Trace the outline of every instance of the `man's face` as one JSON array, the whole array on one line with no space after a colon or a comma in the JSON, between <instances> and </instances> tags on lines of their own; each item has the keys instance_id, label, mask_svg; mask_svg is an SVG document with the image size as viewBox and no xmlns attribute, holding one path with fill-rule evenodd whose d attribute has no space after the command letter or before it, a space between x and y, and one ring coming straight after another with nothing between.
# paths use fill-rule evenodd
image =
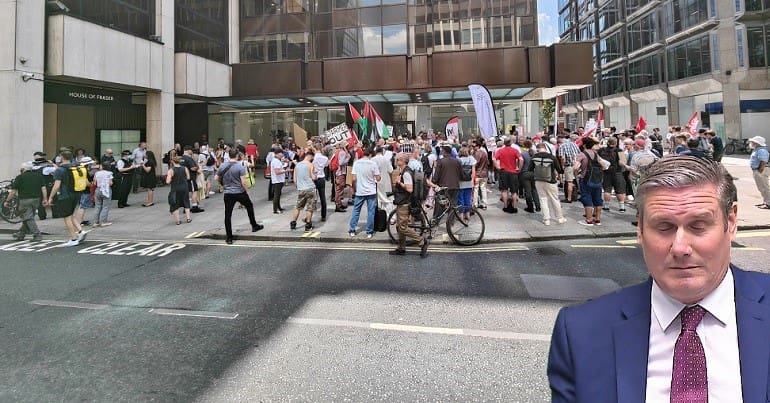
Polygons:
<instances>
[{"instance_id":1,"label":"man's face","mask_svg":"<svg viewBox=\"0 0 770 403\"><path fill-rule=\"evenodd\" d=\"M711 185L674 190L666 189L653 190L647 196L644 215L640 220L638 231L638 239L643 248L644 258L651 275L661 289L671 297L685 304L690 304L700 301L720 284L728 268L730 257L731 241L735 239L737 226L737 207L732 208L726 222L718 201L716 187Z\"/></svg>"}]
</instances>

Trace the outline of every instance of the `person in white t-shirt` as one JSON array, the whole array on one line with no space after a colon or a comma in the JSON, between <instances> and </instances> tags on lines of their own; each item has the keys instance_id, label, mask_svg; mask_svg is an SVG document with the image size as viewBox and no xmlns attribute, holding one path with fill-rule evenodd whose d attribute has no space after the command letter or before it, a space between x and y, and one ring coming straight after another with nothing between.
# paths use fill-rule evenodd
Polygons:
<instances>
[{"instance_id":1,"label":"person in white t-shirt","mask_svg":"<svg viewBox=\"0 0 770 403\"><path fill-rule=\"evenodd\" d=\"M279 149L274 151L274 155L270 162L271 182L273 190L273 214L281 214L284 210L281 206L281 198L282 190L286 180L286 166L283 160L284 156L283 151Z\"/></svg>"},{"instance_id":2,"label":"person in white t-shirt","mask_svg":"<svg viewBox=\"0 0 770 403\"><path fill-rule=\"evenodd\" d=\"M374 222L377 198L377 184L380 180L380 170L378 166L371 158L374 153L372 149L367 147L364 151L364 156L358 159L354 162L352 170L353 186L355 190L354 209L352 213L349 228L349 234L351 237L355 236L360 213L365 201L367 205L367 218L365 230L367 238L372 238L374 231Z\"/></svg>"}]
</instances>

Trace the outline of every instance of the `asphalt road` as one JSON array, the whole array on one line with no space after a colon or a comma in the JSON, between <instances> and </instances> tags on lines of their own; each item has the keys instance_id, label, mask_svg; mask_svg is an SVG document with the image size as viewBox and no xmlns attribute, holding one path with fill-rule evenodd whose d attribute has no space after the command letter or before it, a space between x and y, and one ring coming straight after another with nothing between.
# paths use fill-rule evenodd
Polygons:
<instances>
[{"instance_id":1,"label":"asphalt road","mask_svg":"<svg viewBox=\"0 0 770 403\"><path fill-rule=\"evenodd\" d=\"M533 402L549 400L545 371L551 327L559 308L646 279L641 251L631 239L600 239L499 245L460 249L433 248L427 259L421 259L415 251L404 257L387 255L390 246L351 244L240 242L228 247L219 241L193 240L166 243L91 239L77 248L56 248L49 245L0 241L0 344L0 401L482 401L495 400ZM765 249L770 232L745 233L734 250L734 263L756 270L769 256Z\"/></svg>"}]
</instances>

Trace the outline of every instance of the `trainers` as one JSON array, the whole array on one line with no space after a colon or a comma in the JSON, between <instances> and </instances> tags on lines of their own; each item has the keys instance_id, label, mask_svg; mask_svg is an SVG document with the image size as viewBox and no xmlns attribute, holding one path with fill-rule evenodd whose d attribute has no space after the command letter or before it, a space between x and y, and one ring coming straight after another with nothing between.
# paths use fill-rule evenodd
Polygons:
<instances>
[{"instance_id":1,"label":"trainers","mask_svg":"<svg viewBox=\"0 0 770 403\"><path fill-rule=\"evenodd\" d=\"M33 242L37 242L42 240L42 236L41 234L37 234L33 236L32 240Z\"/></svg>"},{"instance_id":2,"label":"trainers","mask_svg":"<svg viewBox=\"0 0 770 403\"><path fill-rule=\"evenodd\" d=\"M420 252L420 256L423 258L427 256L427 252L429 245L429 240L427 236L423 237L423 242L421 246Z\"/></svg>"},{"instance_id":3,"label":"trainers","mask_svg":"<svg viewBox=\"0 0 770 403\"><path fill-rule=\"evenodd\" d=\"M20 241L24 240L25 236L26 235L17 232L12 234L12 238L18 241Z\"/></svg>"},{"instance_id":4,"label":"trainers","mask_svg":"<svg viewBox=\"0 0 770 403\"><path fill-rule=\"evenodd\" d=\"M543 223L545 226L549 226L551 225L551 221L548 219L544 220L543 219Z\"/></svg>"},{"instance_id":5,"label":"trainers","mask_svg":"<svg viewBox=\"0 0 770 403\"><path fill-rule=\"evenodd\" d=\"M309 231L313 229L313 224L311 222L307 222L309 223L306 223L305 227L305 231Z\"/></svg>"},{"instance_id":6,"label":"trainers","mask_svg":"<svg viewBox=\"0 0 770 403\"><path fill-rule=\"evenodd\" d=\"M557 221L558 224L563 224L567 222L567 219L565 218L559 218Z\"/></svg>"},{"instance_id":7,"label":"trainers","mask_svg":"<svg viewBox=\"0 0 770 403\"><path fill-rule=\"evenodd\" d=\"M296 221L291 221L290 224L290 229L292 230L296 229Z\"/></svg>"},{"instance_id":8,"label":"trainers","mask_svg":"<svg viewBox=\"0 0 770 403\"><path fill-rule=\"evenodd\" d=\"M373 234L371 233L367 233L366 236L367 239L371 239L373 236Z\"/></svg>"},{"instance_id":9,"label":"trainers","mask_svg":"<svg viewBox=\"0 0 770 403\"><path fill-rule=\"evenodd\" d=\"M77 233L77 237L76 239L78 243L82 242L86 238L87 232L81 230Z\"/></svg>"},{"instance_id":10,"label":"trainers","mask_svg":"<svg viewBox=\"0 0 770 403\"><path fill-rule=\"evenodd\" d=\"M601 221L597 220L594 220L593 224L597 226L601 226L602 225Z\"/></svg>"},{"instance_id":11,"label":"trainers","mask_svg":"<svg viewBox=\"0 0 770 403\"><path fill-rule=\"evenodd\" d=\"M605 206L601 208L603 209L601 210L606 211L610 211L610 208L607 206Z\"/></svg>"},{"instance_id":12,"label":"trainers","mask_svg":"<svg viewBox=\"0 0 770 403\"><path fill-rule=\"evenodd\" d=\"M352 231L350 233L349 231L349 236L351 237L355 237L356 235L356 233Z\"/></svg>"},{"instance_id":13,"label":"trainers","mask_svg":"<svg viewBox=\"0 0 770 403\"><path fill-rule=\"evenodd\" d=\"M625 207L621 207L620 209L619 207L619 212L621 212L621 213L626 211Z\"/></svg>"},{"instance_id":14,"label":"trainers","mask_svg":"<svg viewBox=\"0 0 770 403\"><path fill-rule=\"evenodd\" d=\"M208 193L209 195L213 195L216 193L213 191L209 191Z\"/></svg>"},{"instance_id":15,"label":"trainers","mask_svg":"<svg viewBox=\"0 0 770 403\"><path fill-rule=\"evenodd\" d=\"M394 249L396 250L389 251L389 255L403 255L407 252L405 250L401 249Z\"/></svg>"},{"instance_id":16,"label":"trainers","mask_svg":"<svg viewBox=\"0 0 770 403\"><path fill-rule=\"evenodd\" d=\"M79 245L80 242L76 239L71 239L66 242L59 245L61 247L68 247L75 246Z\"/></svg>"},{"instance_id":17,"label":"trainers","mask_svg":"<svg viewBox=\"0 0 770 403\"><path fill-rule=\"evenodd\" d=\"M101 222L101 227L104 227L112 225L112 223L110 222L103 222L102 224Z\"/></svg>"},{"instance_id":18,"label":"trainers","mask_svg":"<svg viewBox=\"0 0 770 403\"><path fill-rule=\"evenodd\" d=\"M512 213L518 213L518 208L512 208Z\"/></svg>"},{"instance_id":19,"label":"trainers","mask_svg":"<svg viewBox=\"0 0 770 403\"><path fill-rule=\"evenodd\" d=\"M524 211L529 213L533 213L536 211L533 208L529 207L528 207L524 209Z\"/></svg>"},{"instance_id":20,"label":"trainers","mask_svg":"<svg viewBox=\"0 0 770 403\"><path fill-rule=\"evenodd\" d=\"M581 220L577 222L579 223L577 224L587 226L592 226L594 225L593 221L592 221Z\"/></svg>"},{"instance_id":21,"label":"trainers","mask_svg":"<svg viewBox=\"0 0 770 403\"><path fill-rule=\"evenodd\" d=\"M257 225L252 226L252 232L256 232L261 230L264 229L264 226L260 224L255 224Z\"/></svg>"}]
</instances>

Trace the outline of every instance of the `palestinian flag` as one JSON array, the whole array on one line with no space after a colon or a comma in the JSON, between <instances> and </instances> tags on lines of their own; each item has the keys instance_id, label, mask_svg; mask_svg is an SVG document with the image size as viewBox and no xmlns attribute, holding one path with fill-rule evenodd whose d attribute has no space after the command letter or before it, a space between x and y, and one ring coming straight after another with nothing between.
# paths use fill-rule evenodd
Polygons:
<instances>
[{"instance_id":1,"label":"palestinian flag","mask_svg":"<svg viewBox=\"0 0 770 403\"><path fill-rule=\"evenodd\" d=\"M353 121L358 124L359 128L359 133L365 145L371 141L368 135L369 130L369 122L367 117L368 107L368 102L366 102L363 113L364 112L363 116L358 112L352 104L348 104Z\"/></svg>"},{"instance_id":2,"label":"palestinian flag","mask_svg":"<svg viewBox=\"0 0 770 403\"><path fill-rule=\"evenodd\" d=\"M373 106L368 104L369 108L369 120L373 123L372 132L372 138L376 140L377 138L388 139L390 136L390 134L387 127Z\"/></svg>"}]
</instances>

